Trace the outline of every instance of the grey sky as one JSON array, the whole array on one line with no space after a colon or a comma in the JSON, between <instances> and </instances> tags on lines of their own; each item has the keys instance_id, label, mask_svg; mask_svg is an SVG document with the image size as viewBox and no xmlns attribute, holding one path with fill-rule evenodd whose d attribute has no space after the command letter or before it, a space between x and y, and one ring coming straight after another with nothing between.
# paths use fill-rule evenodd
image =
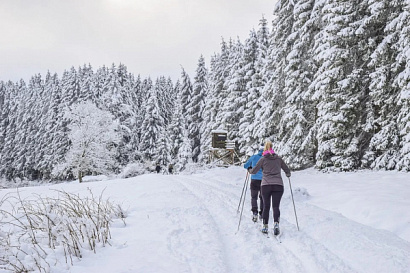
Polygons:
<instances>
[{"instance_id":1,"label":"grey sky","mask_svg":"<svg viewBox=\"0 0 410 273\"><path fill-rule=\"evenodd\" d=\"M122 63L128 67L128 71L136 75L156 77L160 75L171 76L175 81L181 74L181 64L192 77L201 53L205 58L207 67L213 52L219 52L222 37L226 39L240 37L241 41L247 38L250 30L257 27L262 15L271 22L275 0L0 0L0 80L9 80L16 81L22 78L27 81L35 73L57 72L60 78L64 70L90 63L95 70L103 65L109 66L113 63L117 64Z\"/></svg>"}]
</instances>

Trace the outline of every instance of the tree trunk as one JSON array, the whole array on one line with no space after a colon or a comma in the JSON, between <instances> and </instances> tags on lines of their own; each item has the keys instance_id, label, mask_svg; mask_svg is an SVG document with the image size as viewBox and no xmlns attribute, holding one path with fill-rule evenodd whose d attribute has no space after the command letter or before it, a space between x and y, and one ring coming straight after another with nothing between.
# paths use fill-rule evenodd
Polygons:
<instances>
[{"instance_id":1,"label":"tree trunk","mask_svg":"<svg viewBox=\"0 0 410 273\"><path fill-rule=\"evenodd\" d=\"M80 171L78 171L78 175L79 183L82 183L82 172Z\"/></svg>"}]
</instances>

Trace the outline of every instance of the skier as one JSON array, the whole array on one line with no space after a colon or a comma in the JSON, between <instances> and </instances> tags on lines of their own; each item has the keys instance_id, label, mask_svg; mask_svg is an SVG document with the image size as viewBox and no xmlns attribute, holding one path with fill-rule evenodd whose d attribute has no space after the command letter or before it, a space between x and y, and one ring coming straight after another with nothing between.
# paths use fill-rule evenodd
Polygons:
<instances>
[{"instance_id":1,"label":"skier","mask_svg":"<svg viewBox=\"0 0 410 273\"><path fill-rule=\"evenodd\" d=\"M283 181L281 175L281 169L285 172L287 177L291 176L290 170L281 158L276 154L272 148L272 142L266 141L261 159L257 163L255 167L249 171L252 174L256 174L261 168L263 174L261 186L261 191L264 205L262 217L263 219L263 224L262 233L268 233L268 228L270 209L270 204L272 199L272 205L274 220L274 235L279 235L280 231L279 226L280 212L279 208L281 199L284 191Z\"/></svg>"},{"instance_id":2,"label":"skier","mask_svg":"<svg viewBox=\"0 0 410 273\"><path fill-rule=\"evenodd\" d=\"M161 169L159 162L158 164L157 162L156 167L155 169L157 173L159 173Z\"/></svg>"},{"instance_id":3,"label":"skier","mask_svg":"<svg viewBox=\"0 0 410 273\"><path fill-rule=\"evenodd\" d=\"M173 170L173 165L171 164L169 164L168 169L169 174L172 174Z\"/></svg>"},{"instance_id":4,"label":"skier","mask_svg":"<svg viewBox=\"0 0 410 273\"><path fill-rule=\"evenodd\" d=\"M256 222L258 218L258 203L257 201L259 196L259 218L262 218L263 205L263 201L262 196L260 190L261 190L262 170L259 170L256 174L252 174L251 177L250 192L251 190L251 209L253 213L253 218L251 219L255 222ZM248 160L244 165L244 168L249 170L256 166L257 162L261 159L264 148L263 144L262 144L257 154L251 156Z\"/></svg>"}]
</instances>

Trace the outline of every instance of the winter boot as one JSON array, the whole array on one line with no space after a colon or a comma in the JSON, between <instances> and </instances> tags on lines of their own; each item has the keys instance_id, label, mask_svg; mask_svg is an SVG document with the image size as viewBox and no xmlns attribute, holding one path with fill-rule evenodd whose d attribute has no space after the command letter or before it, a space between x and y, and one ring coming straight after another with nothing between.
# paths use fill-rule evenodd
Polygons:
<instances>
[{"instance_id":1,"label":"winter boot","mask_svg":"<svg viewBox=\"0 0 410 273\"><path fill-rule=\"evenodd\" d=\"M253 222L257 222L258 218L258 216L257 212L253 212L253 216L252 220Z\"/></svg>"},{"instance_id":2,"label":"winter boot","mask_svg":"<svg viewBox=\"0 0 410 273\"><path fill-rule=\"evenodd\" d=\"M264 224L262 230L261 229L262 233L263 233L267 234L268 232L268 224Z\"/></svg>"},{"instance_id":3,"label":"winter boot","mask_svg":"<svg viewBox=\"0 0 410 273\"><path fill-rule=\"evenodd\" d=\"M275 236L280 234L279 224L280 223L276 222L274 224L274 234Z\"/></svg>"}]
</instances>

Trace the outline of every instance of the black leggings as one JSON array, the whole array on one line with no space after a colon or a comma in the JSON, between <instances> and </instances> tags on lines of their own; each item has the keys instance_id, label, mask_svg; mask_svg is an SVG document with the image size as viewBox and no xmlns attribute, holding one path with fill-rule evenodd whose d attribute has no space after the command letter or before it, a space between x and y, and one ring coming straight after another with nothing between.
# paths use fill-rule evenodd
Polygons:
<instances>
[{"instance_id":1,"label":"black leggings","mask_svg":"<svg viewBox=\"0 0 410 273\"><path fill-rule=\"evenodd\" d=\"M262 212L263 210L263 202L261 194L261 180L257 180L253 179L252 178L250 187L251 193L251 202L252 212L257 213L258 211L258 206L257 201L259 196L259 203L260 207L259 211Z\"/></svg>"},{"instance_id":2,"label":"black leggings","mask_svg":"<svg viewBox=\"0 0 410 273\"><path fill-rule=\"evenodd\" d=\"M273 210L274 222L279 222L280 212L279 208L281 199L284 191L284 187L280 185L263 185L265 186L261 186L261 190L263 201L264 207L262 215L263 219L263 224L267 224L269 223L269 219L271 200L272 198L272 206Z\"/></svg>"}]
</instances>

